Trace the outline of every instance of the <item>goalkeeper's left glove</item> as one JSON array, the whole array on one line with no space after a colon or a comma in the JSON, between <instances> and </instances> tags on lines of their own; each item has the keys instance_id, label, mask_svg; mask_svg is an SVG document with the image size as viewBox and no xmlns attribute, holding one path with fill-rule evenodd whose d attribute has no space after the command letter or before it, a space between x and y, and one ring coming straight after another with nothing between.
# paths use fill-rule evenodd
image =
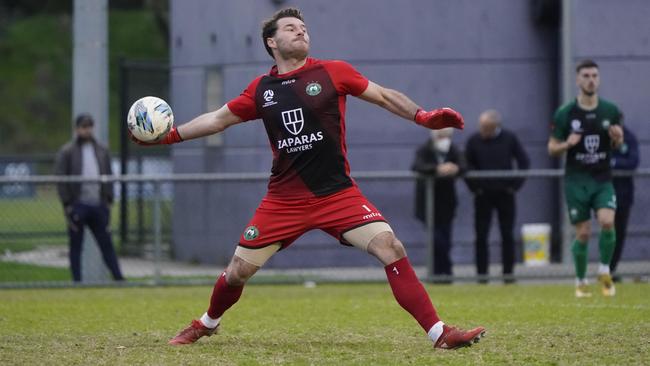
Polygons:
<instances>
[{"instance_id":1,"label":"goalkeeper's left glove","mask_svg":"<svg viewBox=\"0 0 650 366\"><path fill-rule=\"evenodd\" d=\"M448 127L458 128L456 129L464 129L464 121L462 115L456 111L450 108L441 108L440 109L436 109L427 112L422 109L418 109L414 119L416 123L430 129L442 129Z\"/></svg>"}]
</instances>

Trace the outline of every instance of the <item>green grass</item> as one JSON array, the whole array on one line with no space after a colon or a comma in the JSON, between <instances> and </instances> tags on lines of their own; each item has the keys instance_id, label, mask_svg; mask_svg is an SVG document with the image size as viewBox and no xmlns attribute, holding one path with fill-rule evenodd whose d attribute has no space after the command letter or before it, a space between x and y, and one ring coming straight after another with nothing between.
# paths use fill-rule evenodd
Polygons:
<instances>
[{"instance_id":1,"label":"green grass","mask_svg":"<svg viewBox=\"0 0 650 366\"><path fill-rule=\"evenodd\" d=\"M71 279L70 271L66 268L61 268L41 266L26 264L11 262L0 262L0 283L5 282L38 282L61 281L70 281Z\"/></svg>"},{"instance_id":2,"label":"green grass","mask_svg":"<svg viewBox=\"0 0 650 366\"><path fill-rule=\"evenodd\" d=\"M301 286L249 285L241 299L224 317L221 334L200 341L194 346L170 347L165 342L190 320L204 312L211 287L196 287L23 290L2 290L0 296L0 364L79 365L98 364L203 365L266 364L395 365L399 364L430 365L518 364L525 365L572 364L595 365L631 365L650 364L650 313L647 284L622 284L616 298L574 299L572 285L538 285L492 286L460 285L427 287L440 314L447 322L464 326L483 324L488 330L486 338L476 346L455 351L434 350L417 324L395 302L386 284L321 285L311 290Z\"/></svg>"},{"instance_id":3,"label":"green grass","mask_svg":"<svg viewBox=\"0 0 650 366\"><path fill-rule=\"evenodd\" d=\"M4 253L7 249L13 252L30 251L41 245L67 245L68 241L62 207L55 193L50 187L38 189L36 198L14 199L0 199L0 253ZM143 223L146 237L151 241L153 222L152 201L145 201L143 213L144 217ZM120 211L118 202L111 209L111 222L115 245L119 250L120 244L118 232L120 221L119 215ZM128 208L129 212L129 224L132 231L138 227L137 214L137 201L131 201ZM164 228L171 227L165 224L171 221L171 201L163 201L161 205L161 216ZM4 238L3 232L11 232L15 234ZM136 232L131 236L136 239ZM169 233L163 233L164 237L169 235Z\"/></svg>"}]
</instances>

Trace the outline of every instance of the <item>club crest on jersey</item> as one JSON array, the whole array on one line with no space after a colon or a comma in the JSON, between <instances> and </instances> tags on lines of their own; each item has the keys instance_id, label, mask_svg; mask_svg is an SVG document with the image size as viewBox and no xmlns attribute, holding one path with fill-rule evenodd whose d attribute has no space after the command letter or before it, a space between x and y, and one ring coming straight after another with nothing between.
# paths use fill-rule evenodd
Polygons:
<instances>
[{"instance_id":1,"label":"club crest on jersey","mask_svg":"<svg viewBox=\"0 0 650 366\"><path fill-rule=\"evenodd\" d=\"M243 235L245 240L251 241L252 240L256 239L259 235L259 231L257 227L255 226L250 226L246 228Z\"/></svg>"},{"instance_id":2,"label":"club crest on jersey","mask_svg":"<svg viewBox=\"0 0 650 366\"><path fill-rule=\"evenodd\" d=\"M297 135L301 132L304 125L304 121L302 108L299 108L291 110L281 112L283 123L288 132L290 132L293 136Z\"/></svg>"},{"instance_id":3,"label":"club crest on jersey","mask_svg":"<svg viewBox=\"0 0 650 366\"><path fill-rule=\"evenodd\" d=\"M321 85L317 82L310 82L306 87L306 93L311 96L315 96L321 93L322 89Z\"/></svg>"},{"instance_id":4,"label":"club crest on jersey","mask_svg":"<svg viewBox=\"0 0 650 366\"><path fill-rule=\"evenodd\" d=\"M606 119L602 121L602 127L605 128L609 128L611 123L609 119Z\"/></svg>"}]
</instances>

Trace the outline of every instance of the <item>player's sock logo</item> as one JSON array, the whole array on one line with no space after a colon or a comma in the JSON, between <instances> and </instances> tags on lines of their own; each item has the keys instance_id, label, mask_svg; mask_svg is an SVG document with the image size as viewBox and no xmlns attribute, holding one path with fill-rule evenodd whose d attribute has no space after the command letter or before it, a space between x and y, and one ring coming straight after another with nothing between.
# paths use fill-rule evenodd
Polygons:
<instances>
[{"instance_id":1,"label":"player's sock logo","mask_svg":"<svg viewBox=\"0 0 650 366\"><path fill-rule=\"evenodd\" d=\"M399 275L399 271L396 267L395 265L392 269L393 273L394 271L396 275Z\"/></svg>"}]
</instances>

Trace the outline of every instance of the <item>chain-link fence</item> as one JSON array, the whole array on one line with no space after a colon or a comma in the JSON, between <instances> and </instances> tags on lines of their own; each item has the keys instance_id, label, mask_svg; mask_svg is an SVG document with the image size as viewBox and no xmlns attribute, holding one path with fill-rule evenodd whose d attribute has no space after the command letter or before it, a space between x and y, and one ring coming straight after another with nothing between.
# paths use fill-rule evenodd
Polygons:
<instances>
[{"instance_id":1,"label":"chain-link fence","mask_svg":"<svg viewBox=\"0 0 650 366\"><path fill-rule=\"evenodd\" d=\"M122 269L130 284L211 283L233 253L238 237L218 237L226 229L242 230L249 218L233 215L232 205L250 205L248 212L252 213L265 188L268 175L264 173L192 174L163 174L149 175L143 170L144 175L103 176L100 181L114 181L118 202L124 201L130 211L139 213L128 218L129 234L126 241L114 234L114 240ZM45 286L68 286L70 282L66 225L56 192L56 182L89 181L76 177L5 174L0 180L0 287ZM288 250L275 255L255 279L259 281L365 281L384 280L383 268L371 260L361 260L333 268L331 263L321 261L326 253L344 253L349 259L369 257L357 251L332 244L333 239L309 233ZM391 220L391 225L405 244L420 276L433 280L430 269L433 256L431 231L412 218L412 189L416 176L410 172L365 172L354 175L362 190L368 189L370 198L388 218L406 217L406 220ZM571 231L562 239L564 227L550 224L550 231L535 239L527 238L521 230L525 224L518 220L516 225L517 253L516 279L549 280L573 278L573 269L570 259L563 255L565 244L571 238ZM650 274L649 219L643 212L650 198L644 190L637 189L637 199L633 207L628 229L628 236L618 273L626 278L645 278ZM455 281L475 281L472 208L461 203L454 225L454 237L452 253ZM210 191L229 191L227 185L235 185L238 190L252 196L250 204L238 197L225 197L182 205L184 191L199 192L210 198ZM526 176L534 191L536 181L541 184L558 184L562 172L550 169L524 172L509 172L509 176ZM209 256L188 254L188 243L193 246L191 233L197 230L207 230L214 234L214 242L197 244L211 248ZM491 251L491 273L500 274L500 241L494 222L489 244ZM535 192L524 191L519 194L519 208L535 209ZM503 177L504 172L468 172L468 179ZM111 212L113 234L121 232L120 210L114 207ZM636 185L643 188L647 183L650 171L642 170L636 173ZM191 217L194 227L178 227L179 217ZM123 183L130 194L125 198L119 194ZM553 245L559 245L560 256L551 256ZM462 183L458 181L459 195L467 195ZM595 262L598 251L592 248L590 258ZM531 262L527 256L531 250L538 252ZM594 225L593 241L597 241L598 225ZM210 217L203 217L200 212L211 212ZM105 284L112 283L107 280L98 283Z\"/></svg>"}]
</instances>

